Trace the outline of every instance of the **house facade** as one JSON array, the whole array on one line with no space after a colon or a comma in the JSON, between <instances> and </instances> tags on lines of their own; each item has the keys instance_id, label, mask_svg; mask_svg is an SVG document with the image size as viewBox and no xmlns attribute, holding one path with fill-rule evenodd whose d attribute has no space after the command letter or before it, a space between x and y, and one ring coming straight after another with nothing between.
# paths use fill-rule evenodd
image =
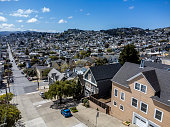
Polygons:
<instances>
[{"instance_id":1,"label":"house facade","mask_svg":"<svg viewBox=\"0 0 170 127\"><path fill-rule=\"evenodd\" d=\"M112 87L111 108L111 115L123 121L128 121L139 126L140 127L169 127L170 125L170 72L163 70L150 67L139 67L139 65L131 63L126 62L114 77L113 76L112 83Z\"/></svg>"},{"instance_id":2,"label":"house facade","mask_svg":"<svg viewBox=\"0 0 170 127\"><path fill-rule=\"evenodd\" d=\"M59 71L53 68L48 74L48 77L49 85L52 84L53 84L57 81L60 81L64 79L64 74L59 72Z\"/></svg>"},{"instance_id":3,"label":"house facade","mask_svg":"<svg viewBox=\"0 0 170 127\"><path fill-rule=\"evenodd\" d=\"M99 94L99 96L107 96L108 93L108 96L111 92L111 86L112 88L111 83L112 85L111 80L112 78L117 72L121 67L121 65L119 64L110 64L108 65L104 65L100 66L90 67L83 76L84 84L85 85L84 90L84 94L85 96L89 96L95 94Z\"/></svg>"}]
</instances>

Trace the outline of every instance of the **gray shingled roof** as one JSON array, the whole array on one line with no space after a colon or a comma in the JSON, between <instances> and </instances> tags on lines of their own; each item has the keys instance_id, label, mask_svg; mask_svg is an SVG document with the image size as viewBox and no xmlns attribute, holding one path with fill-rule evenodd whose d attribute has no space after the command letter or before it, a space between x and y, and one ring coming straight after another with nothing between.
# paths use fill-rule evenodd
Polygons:
<instances>
[{"instance_id":1,"label":"gray shingled roof","mask_svg":"<svg viewBox=\"0 0 170 127\"><path fill-rule=\"evenodd\" d=\"M144 65L148 67L151 67L161 69L168 70L169 67L170 69L170 65L169 65L158 63L153 62L149 61L145 61Z\"/></svg>"},{"instance_id":2,"label":"gray shingled roof","mask_svg":"<svg viewBox=\"0 0 170 127\"><path fill-rule=\"evenodd\" d=\"M156 92L159 92L160 91L160 87L157 77L155 70L151 70L143 72L142 71L143 74L151 85Z\"/></svg>"},{"instance_id":3,"label":"gray shingled roof","mask_svg":"<svg viewBox=\"0 0 170 127\"><path fill-rule=\"evenodd\" d=\"M101 65L101 66L90 67L91 71L92 72L95 79L97 81L109 79L112 79L113 77L118 71L121 67L121 64L117 63L117 64Z\"/></svg>"},{"instance_id":4,"label":"gray shingled roof","mask_svg":"<svg viewBox=\"0 0 170 127\"><path fill-rule=\"evenodd\" d=\"M169 101L170 99L170 72L169 72L165 70L159 69L151 67L149 67L139 68L139 65L137 64L126 62L120 69L117 73L112 79L112 81L117 83L123 86L128 87L128 82L127 80L136 75L140 73L144 74L144 75L151 85L156 92L160 92L159 98L158 96L154 97L151 98L154 98L156 101L156 99L161 102L162 99L162 103L166 104L170 106L168 99Z\"/></svg>"}]
</instances>

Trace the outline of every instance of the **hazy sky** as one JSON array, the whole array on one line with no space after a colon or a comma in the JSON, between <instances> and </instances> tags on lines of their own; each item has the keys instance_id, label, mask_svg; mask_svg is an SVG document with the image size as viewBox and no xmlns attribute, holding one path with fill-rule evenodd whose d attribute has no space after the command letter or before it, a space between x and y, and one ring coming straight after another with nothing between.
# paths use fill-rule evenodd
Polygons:
<instances>
[{"instance_id":1,"label":"hazy sky","mask_svg":"<svg viewBox=\"0 0 170 127\"><path fill-rule=\"evenodd\" d=\"M21 30L32 30L52 32L64 31L70 28L75 28L87 30L95 30L108 29L120 27L135 27L148 28L152 29L162 27L166 27L170 26L170 0L0 0L0 31L8 30L12 31Z\"/></svg>"}]
</instances>

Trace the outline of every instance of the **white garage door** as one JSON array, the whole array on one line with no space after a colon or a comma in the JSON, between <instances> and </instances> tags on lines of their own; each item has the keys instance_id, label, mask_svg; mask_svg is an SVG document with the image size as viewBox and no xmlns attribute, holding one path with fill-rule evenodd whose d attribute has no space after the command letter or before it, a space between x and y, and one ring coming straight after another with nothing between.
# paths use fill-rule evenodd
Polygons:
<instances>
[{"instance_id":1,"label":"white garage door","mask_svg":"<svg viewBox=\"0 0 170 127\"><path fill-rule=\"evenodd\" d=\"M135 116L135 124L140 127L147 127L146 121L143 120Z\"/></svg>"}]
</instances>

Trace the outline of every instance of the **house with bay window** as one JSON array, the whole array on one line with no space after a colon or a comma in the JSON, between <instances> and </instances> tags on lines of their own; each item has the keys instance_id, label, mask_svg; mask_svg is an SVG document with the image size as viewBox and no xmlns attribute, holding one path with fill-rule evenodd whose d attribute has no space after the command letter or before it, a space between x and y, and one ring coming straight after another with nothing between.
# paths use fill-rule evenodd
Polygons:
<instances>
[{"instance_id":1,"label":"house with bay window","mask_svg":"<svg viewBox=\"0 0 170 127\"><path fill-rule=\"evenodd\" d=\"M115 75L112 79L112 87L111 108L111 115L123 121L128 121L139 126L140 127L170 127L170 72L167 71L169 70L155 68L153 67L148 67L140 66L137 64L126 62Z\"/></svg>"}]
</instances>

